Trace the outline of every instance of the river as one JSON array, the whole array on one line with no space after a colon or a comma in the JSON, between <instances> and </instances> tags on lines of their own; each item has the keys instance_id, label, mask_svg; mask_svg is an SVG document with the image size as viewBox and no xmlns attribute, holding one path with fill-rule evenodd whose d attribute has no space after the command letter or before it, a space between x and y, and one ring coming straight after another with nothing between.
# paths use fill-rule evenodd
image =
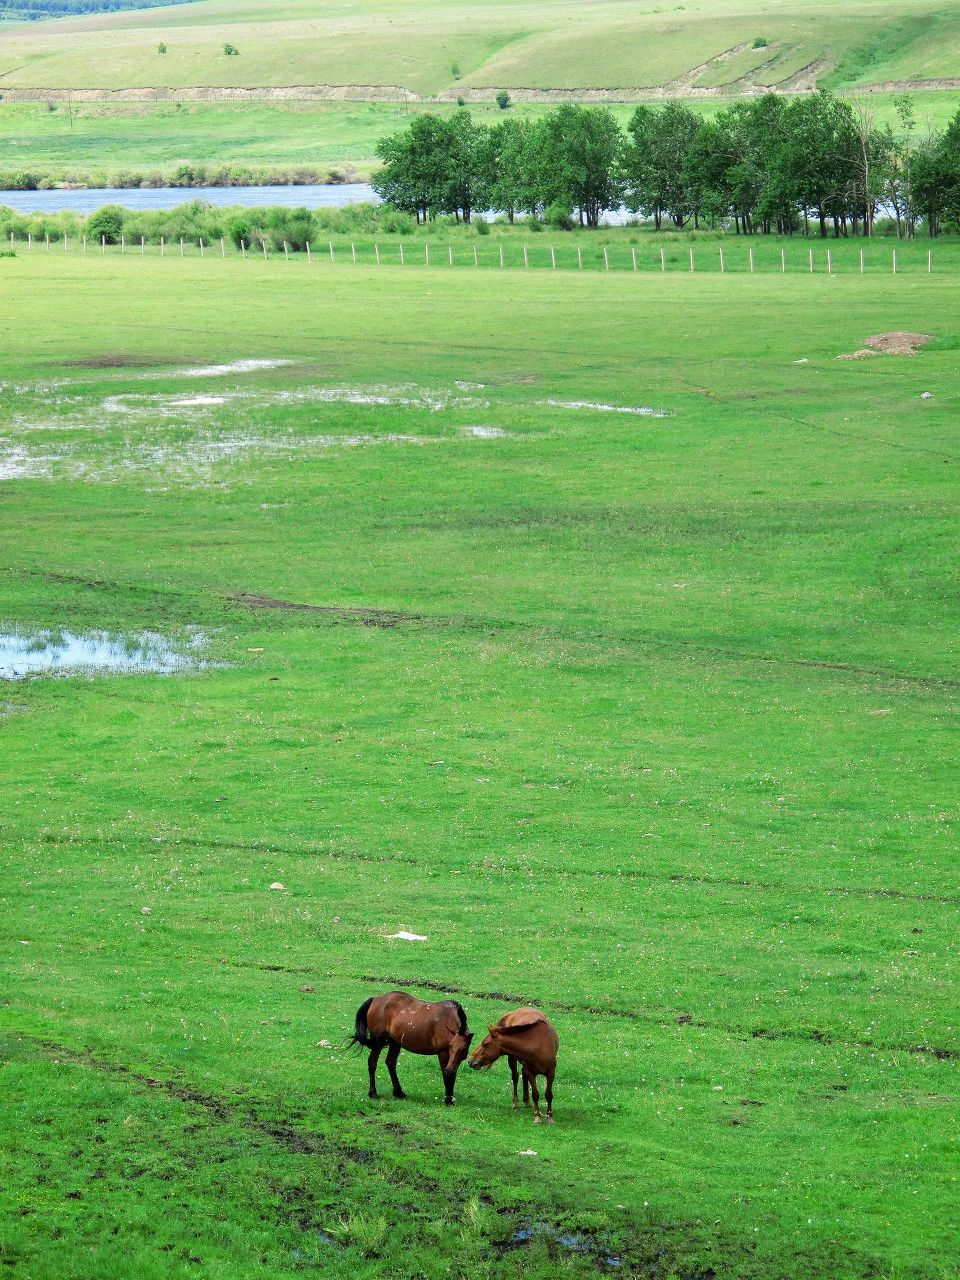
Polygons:
<instances>
[{"instance_id":1,"label":"river","mask_svg":"<svg viewBox=\"0 0 960 1280\"><path fill-rule=\"evenodd\" d=\"M0 203L25 213L36 212L51 213L67 210L87 215L106 204L116 204L132 210L156 210L169 209L198 198L218 206L276 206L316 208L340 207L356 203L378 201L371 186L365 183L351 184L283 185L240 187L154 188L101 188L0 191Z\"/></svg>"}]
</instances>

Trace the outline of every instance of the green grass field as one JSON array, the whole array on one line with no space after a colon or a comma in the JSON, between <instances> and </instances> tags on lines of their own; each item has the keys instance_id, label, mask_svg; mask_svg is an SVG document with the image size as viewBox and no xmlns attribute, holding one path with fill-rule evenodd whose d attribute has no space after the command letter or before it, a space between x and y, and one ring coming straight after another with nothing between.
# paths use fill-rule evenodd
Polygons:
<instances>
[{"instance_id":1,"label":"green grass field","mask_svg":"<svg viewBox=\"0 0 960 1280\"><path fill-rule=\"evenodd\" d=\"M74 172L109 175L121 169L171 171L180 163L279 165L353 166L361 176L368 176L376 166L375 147L379 139L408 125L413 110L447 114L457 109L455 103L412 107L388 103L187 103L108 105L54 103L51 111L42 103L0 103L0 170L33 170L60 176ZM943 128L960 106L960 92L923 92L910 94L921 127ZM895 94L875 94L871 99L878 123L896 124ZM691 99L690 106L710 116L729 103L729 99ZM472 103L474 117L491 125L503 117L496 107ZM535 116L550 108L522 102L510 110L513 115ZM634 104L614 104L612 108L624 127L635 109Z\"/></svg>"},{"instance_id":2,"label":"green grass field","mask_svg":"<svg viewBox=\"0 0 960 1280\"><path fill-rule=\"evenodd\" d=\"M520 1278L620 1276L942 1280L959 1275L955 776L958 280L944 275L825 276L419 271L345 265L22 253L0 261L6 297L0 415L3 625L204 634L209 668L185 675L30 679L4 686L2 1165L0 1258L27 1280L289 1276ZM477 1031L514 1003L540 1002L562 1037L553 1129L510 1111L507 1069L460 1075L457 1108L445 1110L435 1063L401 1058L407 1103L366 1100L364 1062L342 1048L360 1001L394 985L457 993ZM836 362L867 336L904 328L934 337L918 356ZM289 364L198 373L198 368L252 358ZM426 935L424 944L389 940L399 928Z\"/></svg>"},{"instance_id":3,"label":"green grass field","mask_svg":"<svg viewBox=\"0 0 960 1280\"><path fill-rule=\"evenodd\" d=\"M425 96L504 87L515 90L618 89L632 92L671 85L673 92L780 85L788 89L797 73L831 78L836 85L870 85L893 81L933 81L957 76L960 14L942 0L862 0L841 6L820 0L795 0L779 9L761 0L698 0L671 8L648 0L602 0L586 5L569 0L515 0L483 4L440 4L435 0L367 0L318 6L298 0L202 0L195 4L14 26L0 33L0 81L5 89L147 89L157 87L206 87L364 86ZM223 44L236 44L239 57L224 57Z\"/></svg>"}]
</instances>

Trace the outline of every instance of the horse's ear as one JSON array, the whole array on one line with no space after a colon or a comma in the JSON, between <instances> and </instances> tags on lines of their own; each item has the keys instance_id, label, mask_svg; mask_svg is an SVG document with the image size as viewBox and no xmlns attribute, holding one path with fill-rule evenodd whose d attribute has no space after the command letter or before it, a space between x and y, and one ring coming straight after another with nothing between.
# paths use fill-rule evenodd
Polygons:
<instances>
[{"instance_id":1,"label":"horse's ear","mask_svg":"<svg viewBox=\"0 0 960 1280\"><path fill-rule=\"evenodd\" d=\"M468 1047L472 1041L474 1037L474 1032L469 1032L464 1036Z\"/></svg>"}]
</instances>

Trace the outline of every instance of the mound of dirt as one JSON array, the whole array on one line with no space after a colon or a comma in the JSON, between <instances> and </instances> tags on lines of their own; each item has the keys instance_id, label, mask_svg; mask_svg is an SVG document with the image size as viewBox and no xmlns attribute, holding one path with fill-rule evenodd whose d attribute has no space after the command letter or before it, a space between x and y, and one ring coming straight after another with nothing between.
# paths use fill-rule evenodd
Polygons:
<instances>
[{"instance_id":1,"label":"mound of dirt","mask_svg":"<svg viewBox=\"0 0 960 1280\"><path fill-rule=\"evenodd\" d=\"M855 351L838 355L837 360L852 360L887 354L900 355L914 355L925 345L932 340L933 336L911 331L891 331L863 339L865 346Z\"/></svg>"}]
</instances>

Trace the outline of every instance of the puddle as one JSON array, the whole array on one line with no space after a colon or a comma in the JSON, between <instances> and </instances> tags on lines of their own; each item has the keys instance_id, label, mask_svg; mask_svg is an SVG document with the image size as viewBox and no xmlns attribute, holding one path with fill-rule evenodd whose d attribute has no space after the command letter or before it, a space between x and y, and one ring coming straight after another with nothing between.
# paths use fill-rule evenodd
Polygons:
<instances>
[{"instance_id":1,"label":"puddle","mask_svg":"<svg viewBox=\"0 0 960 1280\"><path fill-rule=\"evenodd\" d=\"M227 363L193 367L179 370L167 376L200 377L216 377L239 373L253 372L278 368L291 365L294 361L287 359L255 359L242 359Z\"/></svg>"},{"instance_id":2,"label":"puddle","mask_svg":"<svg viewBox=\"0 0 960 1280\"><path fill-rule=\"evenodd\" d=\"M39 456L31 455L26 449L13 449L4 456L0 457L0 481L13 479L48 478L50 474L50 463L56 460L49 456Z\"/></svg>"},{"instance_id":3,"label":"puddle","mask_svg":"<svg viewBox=\"0 0 960 1280\"><path fill-rule=\"evenodd\" d=\"M446 409L481 409L489 407L487 401L471 396L464 396L445 389L424 389L410 383L392 386L375 384L360 386L323 387L304 388L297 391L280 392L275 398L279 401L296 401L318 403L343 403L376 406L391 406L427 409L433 412L440 412Z\"/></svg>"},{"instance_id":4,"label":"puddle","mask_svg":"<svg viewBox=\"0 0 960 1280\"><path fill-rule=\"evenodd\" d=\"M465 428L467 434L476 438L486 439L505 438L507 433L500 428L493 426L476 425Z\"/></svg>"},{"instance_id":5,"label":"puddle","mask_svg":"<svg viewBox=\"0 0 960 1280\"><path fill-rule=\"evenodd\" d=\"M146 631L131 636L100 630L78 633L65 630L42 630L32 631L13 629L0 632L0 678L14 680L47 674L145 673L172 674L204 668L207 664L199 658L196 652L204 640L199 632L192 633L181 648L160 634Z\"/></svg>"},{"instance_id":6,"label":"puddle","mask_svg":"<svg viewBox=\"0 0 960 1280\"><path fill-rule=\"evenodd\" d=\"M392 935L388 935L388 939L424 942L428 940L427 936L418 934L405 930L401 930Z\"/></svg>"},{"instance_id":7,"label":"puddle","mask_svg":"<svg viewBox=\"0 0 960 1280\"><path fill-rule=\"evenodd\" d=\"M550 1223L540 1222L517 1228L512 1237L512 1243L518 1246L529 1244L538 1240L547 1241L570 1253L581 1255L593 1255L601 1248L597 1260L612 1268L619 1268L623 1262L617 1255L605 1253L602 1241L580 1232L563 1230Z\"/></svg>"},{"instance_id":8,"label":"puddle","mask_svg":"<svg viewBox=\"0 0 960 1280\"><path fill-rule=\"evenodd\" d=\"M551 407L571 409L586 409L601 412L608 412L662 418L669 416L667 412L647 406L619 406L601 402L575 401L565 401L554 399L547 399L536 402L542 405Z\"/></svg>"}]
</instances>

